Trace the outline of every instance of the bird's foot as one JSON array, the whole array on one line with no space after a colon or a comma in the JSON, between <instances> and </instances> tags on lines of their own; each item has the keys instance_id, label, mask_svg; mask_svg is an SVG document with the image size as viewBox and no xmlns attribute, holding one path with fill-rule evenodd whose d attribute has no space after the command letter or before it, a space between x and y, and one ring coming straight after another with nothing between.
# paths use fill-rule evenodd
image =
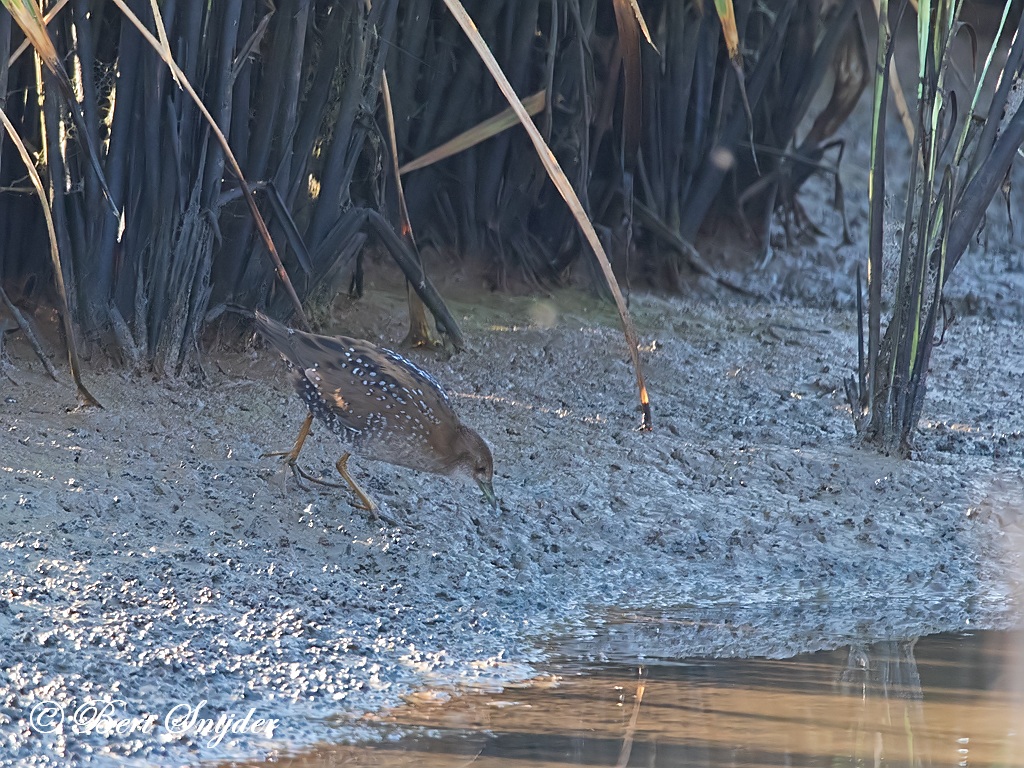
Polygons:
<instances>
[{"instance_id":1,"label":"bird's foot","mask_svg":"<svg viewBox=\"0 0 1024 768\"><path fill-rule=\"evenodd\" d=\"M260 454L260 458L283 457L282 462L293 466L297 460L298 454L293 450L268 452Z\"/></svg>"},{"instance_id":2,"label":"bird's foot","mask_svg":"<svg viewBox=\"0 0 1024 768\"><path fill-rule=\"evenodd\" d=\"M349 481L347 468L343 476L351 485L330 482L310 475L297 465L293 463L292 468L297 480L303 478L315 483L333 488L351 488L359 499L348 502L355 508L369 512L372 521L385 523L392 527L401 527L399 521L383 512L379 508L362 490L353 480Z\"/></svg>"},{"instance_id":3,"label":"bird's foot","mask_svg":"<svg viewBox=\"0 0 1024 768\"><path fill-rule=\"evenodd\" d=\"M301 478L317 484L333 488L345 488L348 486L324 480L320 478L312 476L295 463L291 463L290 466L298 482Z\"/></svg>"}]
</instances>

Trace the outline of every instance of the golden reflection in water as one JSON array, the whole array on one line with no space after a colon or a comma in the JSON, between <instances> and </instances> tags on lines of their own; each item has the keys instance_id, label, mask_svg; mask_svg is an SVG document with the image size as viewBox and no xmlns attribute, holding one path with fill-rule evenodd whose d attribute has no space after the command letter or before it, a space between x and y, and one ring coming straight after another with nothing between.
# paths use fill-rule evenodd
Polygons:
<instances>
[{"instance_id":1,"label":"golden reflection in water","mask_svg":"<svg viewBox=\"0 0 1024 768\"><path fill-rule=\"evenodd\" d=\"M1024 766L1024 701L1021 684L1021 632L980 632L968 635L939 635L915 641L885 642L796 657L789 660L712 660L644 666L608 665L564 675L533 686L507 689L499 694L465 694L440 703L408 705L376 717L385 741L376 745L324 749L276 763L283 766L446 766L505 767L585 765L678 766Z\"/></svg>"}]
</instances>

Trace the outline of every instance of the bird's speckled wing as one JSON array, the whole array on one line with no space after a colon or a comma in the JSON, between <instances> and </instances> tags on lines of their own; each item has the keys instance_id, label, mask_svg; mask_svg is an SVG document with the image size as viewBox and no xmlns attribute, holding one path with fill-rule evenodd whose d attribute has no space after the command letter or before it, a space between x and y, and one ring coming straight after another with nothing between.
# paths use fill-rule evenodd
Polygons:
<instances>
[{"instance_id":1,"label":"bird's speckled wing","mask_svg":"<svg viewBox=\"0 0 1024 768\"><path fill-rule=\"evenodd\" d=\"M390 411L396 415L415 414L428 423L435 423L452 412L450 400L436 380L420 368L393 351L373 346L367 342L344 337L303 336L297 345L300 349L300 362L304 374L318 390L320 397L335 409L345 414L343 418L359 429L369 426L371 416L386 416ZM302 350L308 343L310 350Z\"/></svg>"},{"instance_id":2,"label":"bird's speckled wing","mask_svg":"<svg viewBox=\"0 0 1024 768\"><path fill-rule=\"evenodd\" d=\"M493 461L488 446L478 434L460 423L445 392L433 377L397 353L354 338L318 336L291 329L257 312L255 318L259 330L285 359L296 389L314 416L345 440L348 449L359 456L424 471L450 475L464 474L473 478L483 490L493 505Z\"/></svg>"},{"instance_id":3,"label":"bird's speckled wing","mask_svg":"<svg viewBox=\"0 0 1024 768\"><path fill-rule=\"evenodd\" d=\"M424 443L429 437L423 430L446 419L457 422L449 398L437 381L425 371L395 352L374 346L368 342L341 336L331 337L294 331L258 313L256 317L259 328L291 367L297 390L316 417L338 434L349 433L350 437L366 432L382 432L403 422L413 431L406 436L416 442L417 433ZM395 451L413 450L414 446L403 447L400 441L392 439Z\"/></svg>"}]
</instances>

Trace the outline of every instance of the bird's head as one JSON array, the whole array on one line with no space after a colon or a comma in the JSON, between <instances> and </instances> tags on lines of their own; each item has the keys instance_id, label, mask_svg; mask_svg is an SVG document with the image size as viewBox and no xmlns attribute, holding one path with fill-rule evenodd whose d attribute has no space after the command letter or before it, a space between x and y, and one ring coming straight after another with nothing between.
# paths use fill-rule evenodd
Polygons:
<instances>
[{"instance_id":1,"label":"bird's head","mask_svg":"<svg viewBox=\"0 0 1024 768\"><path fill-rule=\"evenodd\" d=\"M489 448L479 434L464 425L460 425L454 436L451 447L452 462L448 474L466 476L474 481L480 488L492 508L497 509L498 504L493 487L493 459Z\"/></svg>"}]
</instances>

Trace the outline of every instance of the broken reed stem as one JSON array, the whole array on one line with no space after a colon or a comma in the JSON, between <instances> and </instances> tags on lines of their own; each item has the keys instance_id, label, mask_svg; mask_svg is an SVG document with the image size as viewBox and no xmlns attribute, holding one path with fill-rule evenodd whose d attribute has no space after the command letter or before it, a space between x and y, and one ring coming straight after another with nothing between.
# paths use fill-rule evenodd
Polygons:
<instances>
[{"instance_id":1,"label":"broken reed stem","mask_svg":"<svg viewBox=\"0 0 1024 768\"><path fill-rule=\"evenodd\" d=\"M4 289L0 285L0 299L7 308L28 340L33 350L44 366L49 376L55 381L59 381L58 374L53 364L49 359L30 325L25 317L10 299Z\"/></svg>"}]
</instances>

